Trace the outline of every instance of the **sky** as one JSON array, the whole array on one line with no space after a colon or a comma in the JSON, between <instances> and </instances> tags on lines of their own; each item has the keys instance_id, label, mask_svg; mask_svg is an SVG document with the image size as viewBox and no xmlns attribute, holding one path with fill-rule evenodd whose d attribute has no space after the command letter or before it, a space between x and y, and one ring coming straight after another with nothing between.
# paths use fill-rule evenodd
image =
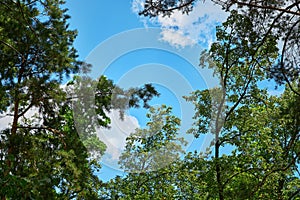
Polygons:
<instances>
[{"instance_id":1,"label":"sky","mask_svg":"<svg viewBox=\"0 0 300 200\"><path fill-rule=\"evenodd\" d=\"M126 0L104 1L95 0L75 1L68 0L66 6L71 17L70 22L70 28L78 29L78 35L75 44L80 59L84 60L93 66L89 76L96 78L103 74L123 88L138 87L150 82L161 93L160 97L155 99L150 102L153 107L163 104L173 107L173 114L182 119L180 133L188 142L185 151L204 150L210 143L212 136L204 136L197 140L190 135L184 134L192 124L193 105L185 101L182 97L197 89L205 89L216 86L218 81L212 75L211 71L199 68L198 63L200 52L211 44L215 38L215 26L221 23L226 18L226 14L217 6L213 5L208 1L204 4L200 3L196 5L193 12L186 16L176 11L171 17L161 17L150 19L138 16L138 11L142 8L143 0ZM146 123L145 116L147 109L131 109L126 113L124 121L119 120L118 111L112 111L109 115L112 120L111 129L98 129L98 136L107 146L107 150L102 160L102 168L98 175L104 182L117 175L124 175L118 164L118 158L124 149L126 137L137 128L144 128Z\"/></svg>"}]
</instances>

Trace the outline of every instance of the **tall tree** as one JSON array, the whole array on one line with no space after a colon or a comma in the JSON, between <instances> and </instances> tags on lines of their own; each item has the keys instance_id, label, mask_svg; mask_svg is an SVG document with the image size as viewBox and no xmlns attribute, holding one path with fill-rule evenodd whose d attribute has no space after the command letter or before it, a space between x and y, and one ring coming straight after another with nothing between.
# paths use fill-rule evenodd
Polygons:
<instances>
[{"instance_id":1,"label":"tall tree","mask_svg":"<svg viewBox=\"0 0 300 200\"><path fill-rule=\"evenodd\" d=\"M77 60L77 53L73 46L73 42L76 36L76 31L69 30L67 21L69 17L63 7L64 1L60 0L5 0L0 2L0 57L0 81L0 112L2 116L9 116L12 120L8 127L0 132L0 199L67 199L78 198L97 199L99 188L102 184L92 171L99 169L98 161L89 157L92 150L98 157L102 155L106 146L96 137L95 126L84 130L86 138L82 137L75 122L78 117L74 115L73 106L77 104L75 98L62 87L62 83L66 82L69 76L86 69L86 65ZM112 94L102 92L111 90L115 85L108 79L101 77L92 83L97 86L95 90L97 108L93 107L96 111L97 115L103 117L98 121L100 126L108 126L109 120L104 111L109 111L117 107L123 110L128 107L120 106L110 107ZM139 106L138 100L142 100L145 106L152 97L158 94L151 85L147 85L143 88L137 89L130 93L123 91L130 106ZM80 123L88 125L86 119L82 116ZM79 78L75 79L67 85L72 87Z\"/></svg>"},{"instance_id":2,"label":"tall tree","mask_svg":"<svg viewBox=\"0 0 300 200\"><path fill-rule=\"evenodd\" d=\"M213 170L214 179L210 179L217 195L212 191L208 196L213 198L224 199L268 199L272 198L283 199L292 199L299 195L299 179L297 162L299 162L299 106L295 104L299 99L299 28L300 3L296 1L214 1L231 14L222 25L217 27L217 41L213 43L209 50L202 53L199 64L204 67L211 67L220 79L222 86L219 91L221 98L216 102L212 95L219 89L199 91L194 92L187 100L194 103L196 112L195 117L196 121L191 131L196 137L202 134L206 134L210 131L215 134L214 149L214 155L211 160L207 160L209 171ZM196 1L159 1L145 1L145 8L140 14L152 17L159 15L169 15L175 10L180 10L184 13L190 12ZM272 96L262 89L260 83L271 78L279 84L285 84L285 91L279 98ZM222 155L222 147L227 144L233 145L234 150L231 154Z\"/></svg>"},{"instance_id":3,"label":"tall tree","mask_svg":"<svg viewBox=\"0 0 300 200\"><path fill-rule=\"evenodd\" d=\"M1 112L12 114L12 121L9 129L1 132L1 156L1 198L6 200L6 197L15 199L33 197L39 194L52 196L54 189L52 183L52 178L49 173L55 175L54 170L59 171L58 167L54 167L51 163L53 161L45 158L54 148L62 149L61 144L57 143L67 133L60 130L54 122L59 117L59 113L55 112L65 98L65 95L60 88L60 83L72 73L76 73L79 69L81 63L76 60L77 55L75 49L71 46L77 33L68 29L66 10L61 8L63 1L54 0L52 1L19 1L5 0L0 3L1 17L0 16L1 29L0 33L1 55L1 67L0 71L1 83ZM32 109L36 109L40 115L32 119L28 119L28 111ZM44 125L37 128L31 127L39 121L42 121ZM58 158L65 158L69 156L71 152L66 151L65 154L61 154ZM62 179L57 178L53 180L57 186ZM45 140L52 137L55 147L52 148L53 143ZM45 145L45 152L38 148L39 145ZM48 188L41 191L41 187Z\"/></svg>"}]
</instances>

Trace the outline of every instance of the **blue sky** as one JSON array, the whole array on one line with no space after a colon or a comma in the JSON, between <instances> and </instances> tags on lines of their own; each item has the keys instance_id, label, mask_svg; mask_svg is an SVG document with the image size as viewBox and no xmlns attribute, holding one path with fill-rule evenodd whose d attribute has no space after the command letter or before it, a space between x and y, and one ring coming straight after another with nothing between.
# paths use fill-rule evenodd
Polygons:
<instances>
[{"instance_id":1,"label":"blue sky","mask_svg":"<svg viewBox=\"0 0 300 200\"><path fill-rule=\"evenodd\" d=\"M124 0L120 0L110 1L106 0L102 1L96 0L74 1L68 0L65 6L70 10L68 12L71 16L70 22L71 28L76 28L79 32L78 36L76 40L75 45L78 50L80 57L83 59L100 43L112 36L126 30L143 27L143 22L139 21L135 13L131 12L131 5L130 1Z\"/></svg>"},{"instance_id":2,"label":"blue sky","mask_svg":"<svg viewBox=\"0 0 300 200\"><path fill-rule=\"evenodd\" d=\"M196 5L194 11L188 16L176 12L169 18L159 17L151 20L139 17L137 13L142 4L143 0L120 0L110 1L86 0L84 1L67 1L66 6L69 10L71 28L79 30L78 36L75 42L75 46L78 51L81 60L85 60L93 65L91 76L95 78L104 73L109 78L119 85L124 88L141 86L146 83L152 83L161 94L160 98L151 101L151 105L166 104L173 107L174 114L182 119L181 135L189 141L186 151L200 149L204 139L211 141L210 137L193 140L192 136L188 136L184 133L192 124L193 106L183 100L182 96L187 94L196 89L202 89L215 86L217 80L213 78L210 71L198 69L198 61L201 50L208 47L214 39L215 26L225 19L226 15L216 6L209 3ZM106 180L113 178L116 174L123 175L117 165L117 158L125 144L125 137L136 128L143 127L146 123L145 119L146 109L131 109L127 114L124 121L120 121L116 113L112 111L111 116L113 120L111 130L99 130L99 136L108 146L107 152L103 159L102 169L99 175L101 179ZM202 148L207 147L203 144Z\"/></svg>"}]
</instances>

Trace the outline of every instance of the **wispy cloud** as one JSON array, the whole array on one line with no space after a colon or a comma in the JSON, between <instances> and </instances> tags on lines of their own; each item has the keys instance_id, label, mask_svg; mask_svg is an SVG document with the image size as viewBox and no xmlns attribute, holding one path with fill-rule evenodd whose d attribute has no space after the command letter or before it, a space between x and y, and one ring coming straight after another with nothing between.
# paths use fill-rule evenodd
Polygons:
<instances>
[{"instance_id":1,"label":"wispy cloud","mask_svg":"<svg viewBox=\"0 0 300 200\"><path fill-rule=\"evenodd\" d=\"M138 123L138 121L135 117L128 115L125 114L124 119L125 120L121 120L119 116L119 112L116 110L114 110L107 114L111 119L111 127L110 129L104 128L99 129L98 132L98 136L100 140L104 142L107 146L106 152L102 160L103 162L104 163L116 168L117 168L117 164L119 157L124 149L126 144L126 139L129 135L135 131L135 129L140 127Z\"/></svg>"},{"instance_id":2,"label":"wispy cloud","mask_svg":"<svg viewBox=\"0 0 300 200\"><path fill-rule=\"evenodd\" d=\"M199 1L194 7L193 11L189 15L185 15L178 11L175 11L170 17L166 17L158 16L157 18L148 20L146 26L155 24L160 26L162 30L161 35L161 39L169 43L174 46L179 47L191 46L197 43L205 47L208 47L214 41L215 37L215 27L226 19L228 14L223 11L220 6L215 5L210 1L203 2ZM143 0L133 0L132 4L132 8L133 12L137 13L143 8L144 2ZM145 22L146 19L143 17L140 19Z\"/></svg>"},{"instance_id":3,"label":"wispy cloud","mask_svg":"<svg viewBox=\"0 0 300 200\"><path fill-rule=\"evenodd\" d=\"M36 126L41 125L43 121L40 116L38 110L38 108L34 107L33 107L27 111L24 116L21 117L19 122L23 123L24 121L22 120L30 119L31 126ZM0 114L0 130L5 130L3 129L11 128L11 125L13 121L13 113L11 112L7 112Z\"/></svg>"},{"instance_id":4,"label":"wispy cloud","mask_svg":"<svg viewBox=\"0 0 300 200\"><path fill-rule=\"evenodd\" d=\"M6 116L5 117L6 113L2 115L0 115L0 130L2 130L8 128L10 123L12 122L12 117L10 116Z\"/></svg>"},{"instance_id":5,"label":"wispy cloud","mask_svg":"<svg viewBox=\"0 0 300 200\"><path fill-rule=\"evenodd\" d=\"M136 13L137 13L143 9L145 1L143 0L133 0L132 2L132 6L131 7L133 12Z\"/></svg>"},{"instance_id":6,"label":"wispy cloud","mask_svg":"<svg viewBox=\"0 0 300 200\"><path fill-rule=\"evenodd\" d=\"M169 43L177 48L179 48L187 46L191 46L197 43L196 42L196 41L192 39L192 38L187 35L185 35L183 31L175 30L173 29L163 28L161 32L161 41L165 41Z\"/></svg>"}]
</instances>

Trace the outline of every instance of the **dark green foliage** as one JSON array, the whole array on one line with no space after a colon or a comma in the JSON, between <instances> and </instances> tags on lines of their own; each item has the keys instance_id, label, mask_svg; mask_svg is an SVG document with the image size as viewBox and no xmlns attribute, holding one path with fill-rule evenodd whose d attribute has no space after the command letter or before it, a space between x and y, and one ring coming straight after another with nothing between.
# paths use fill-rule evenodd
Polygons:
<instances>
[{"instance_id":1,"label":"dark green foliage","mask_svg":"<svg viewBox=\"0 0 300 200\"><path fill-rule=\"evenodd\" d=\"M66 10L61 8L64 2L56 0L50 1L16 1L6 0L0 2L0 50L0 66L1 114L9 113L12 117L12 121L7 129L1 131L0 192L1 199L70 199L75 197L96 198L96 191L100 184L98 178L93 175L93 169L100 167L88 159L88 154L86 149L79 137L74 125L73 113L67 100L67 96L60 86L63 80L70 75L79 71L81 62L77 61L77 54L72 45L77 32L68 29ZM101 146L100 155L104 152L106 146Z\"/></svg>"},{"instance_id":2,"label":"dark green foliage","mask_svg":"<svg viewBox=\"0 0 300 200\"><path fill-rule=\"evenodd\" d=\"M88 64L78 61L76 51L73 46L77 31L69 30L67 21L69 17L63 7L64 1L60 0L5 0L0 2L0 109L1 117L11 116L9 127L0 131L0 199L97 199L97 191L101 185L101 181L92 172L100 168L98 162L106 147L104 143L99 140L96 134L96 127L109 127L110 120L105 113L113 109L119 109L123 112L130 106L139 107L140 99L146 108L148 101L159 94L151 85L147 85L143 88L135 88L128 92L118 88L131 104L113 105L113 96L110 92L117 87L112 82L103 76L91 83L97 87L92 87L80 96L75 96L67 90L80 91L81 87L73 84L80 81L89 84L90 80L77 76L64 87L62 85L69 77L81 71L85 72L90 68ZM96 107L88 107L92 91L93 106L96 101ZM81 110L75 110L77 104L81 104ZM85 118L90 115L94 118ZM82 98L86 101L79 102ZM77 113L83 113L82 117Z\"/></svg>"}]
</instances>

